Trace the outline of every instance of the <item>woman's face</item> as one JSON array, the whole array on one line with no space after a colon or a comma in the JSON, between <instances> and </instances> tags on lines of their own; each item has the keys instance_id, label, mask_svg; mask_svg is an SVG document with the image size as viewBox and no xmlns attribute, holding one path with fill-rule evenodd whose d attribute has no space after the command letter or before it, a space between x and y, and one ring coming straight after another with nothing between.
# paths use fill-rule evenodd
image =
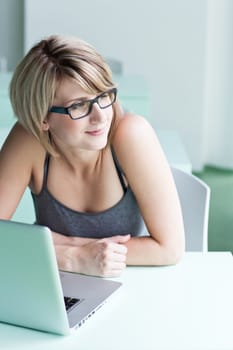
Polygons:
<instances>
[{"instance_id":1,"label":"woman's face","mask_svg":"<svg viewBox=\"0 0 233 350\"><path fill-rule=\"evenodd\" d=\"M72 120L68 114L61 114L50 112L44 123L44 129L49 130L53 141L59 149L66 147L74 149L91 150L98 150L102 149L106 146L109 132L113 116L113 112L112 105L102 110L97 103L94 103L90 114L83 118L75 120ZM68 107L75 103L95 98L97 95L91 95L84 91L75 80L67 78L62 81L57 90L53 104L55 106Z\"/></svg>"}]
</instances>

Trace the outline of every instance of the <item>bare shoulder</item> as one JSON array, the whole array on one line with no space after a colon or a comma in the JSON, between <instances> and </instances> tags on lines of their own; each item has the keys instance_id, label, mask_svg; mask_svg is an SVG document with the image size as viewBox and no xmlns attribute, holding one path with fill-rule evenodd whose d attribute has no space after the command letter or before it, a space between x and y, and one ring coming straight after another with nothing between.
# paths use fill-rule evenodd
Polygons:
<instances>
[{"instance_id":1,"label":"bare shoulder","mask_svg":"<svg viewBox=\"0 0 233 350\"><path fill-rule=\"evenodd\" d=\"M43 148L35 138L26 131L23 127L16 123L7 137L0 151L0 191L1 195L0 212L0 217L5 218L11 218L28 184L33 190L36 176L39 173L38 169L42 168ZM40 179L43 175L42 171L40 173Z\"/></svg>"},{"instance_id":2,"label":"bare shoulder","mask_svg":"<svg viewBox=\"0 0 233 350\"><path fill-rule=\"evenodd\" d=\"M119 161L124 161L127 157L138 159L141 157L145 157L153 155L157 153L161 153L162 151L155 131L151 124L143 117L135 114L125 114L119 121L114 135L113 142L113 146L119 158Z\"/></svg>"},{"instance_id":3,"label":"bare shoulder","mask_svg":"<svg viewBox=\"0 0 233 350\"><path fill-rule=\"evenodd\" d=\"M2 150L4 152L12 151L13 148L15 153L19 153L23 152L28 155L31 153L33 153L37 150L38 152L42 150L42 146L40 144L33 135L28 132L17 122L12 128L9 133L3 145Z\"/></svg>"},{"instance_id":4,"label":"bare shoulder","mask_svg":"<svg viewBox=\"0 0 233 350\"><path fill-rule=\"evenodd\" d=\"M0 164L4 165L4 168L8 166L13 167L20 169L21 166L25 168L25 167L32 168L37 164L40 159L44 158L45 151L41 145L36 139L33 135L28 132L18 123L16 123L11 130L4 143L1 149L0 156Z\"/></svg>"},{"instance_id":5,"label":"bare shoulder","mask_svg":"<svg viewBox=\"0 0 233 350\"><path fill-rule=\"evenodd\" d=\"M115 133L114 141L116 141L117 142L119 138L130 137L138 137L138 133L143 134L154 133L154 131L152 127L148 121L143 117L139 115L129 113L122 115L121 119L119 119Z\"/></svg>"},{"instance_id":6,"label":"bare shoulder","mask_svg":"<svg viewBox=\"0 0 233 350\"><path fill-rule=\"evenodd\" d=\"M17 142L22 140L26 140L24 141L27 142L30 140L33 141L34 137L28 132L17 122L16 122L13 127L12 127L6 140L7 143Z\"/></svg>"},{"instance_id":7,"label":"bare shoulder","mask_svg":"<svg viewBox=\"0 0 233 350\"><path fill-rule=\"evenodd\" d=\"M171 184L171 174L167 160L163 150L157 137L155 129L151 126L149 122L141 116L131 114L129 115L125 115L119 122L113 141L113 147L120 165L129 183L135 194L136 194L143 183L143 188L142 193L146 188L149 193L153 187L154 189L163 185Z\"/></svg>"}]
</instances>

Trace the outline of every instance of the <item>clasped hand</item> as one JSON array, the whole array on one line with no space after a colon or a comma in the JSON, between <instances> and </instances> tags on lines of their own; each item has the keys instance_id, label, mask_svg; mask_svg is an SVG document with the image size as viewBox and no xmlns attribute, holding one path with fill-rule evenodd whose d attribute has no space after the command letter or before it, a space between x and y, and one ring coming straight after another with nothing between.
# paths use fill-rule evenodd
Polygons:
<instances>
[{"instance_id":1,"label":"clasped hand","mask_svg":"<svg viewBox=\"0 0 233 350\"><path fill-rule=\"evenodd\" d=\"M83 272L87 274L105 277L115 277L120 275L126 266L126 262L127 248L125 244L130 238L130 235L123 236L119 235L106 238L95 240L83 245L82 246L79 253L79 263L81 264Z\"/></svg>"},{"instance_id":2,"label":"clasped hand","mask_svg":"<svg viewBox=\"0 0 233 350\"><path fill-rule=\"evenodd\" d=\"M75 237L65 237L57 233L53 233L53 237L59 269L67 271L103 277L116 277L120 275L126 266L127 248L126 243L130 240L130 235L119 235L106 238L98 239Z\"/></svg>"}]
</instances>

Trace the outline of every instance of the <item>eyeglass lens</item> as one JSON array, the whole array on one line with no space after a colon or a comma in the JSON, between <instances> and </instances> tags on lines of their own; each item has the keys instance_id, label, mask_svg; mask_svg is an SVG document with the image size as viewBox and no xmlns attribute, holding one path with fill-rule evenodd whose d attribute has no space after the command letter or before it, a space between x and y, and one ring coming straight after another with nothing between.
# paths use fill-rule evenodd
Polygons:
<instances>
[{"instance_id":1,"label":"eyeglass lens","mask_svg":"<svg viewBox=\"0 0 233 350\"><path fill-rule=\"evenodd\" d=\"M101 109L102 109L106 108L110 106L115 102L116 94L116 89L109 91L102 94L98 96L94 99L80 102L69 107L69 113L71 117L75 119L83 117L87 115L91 112L93 105L96 101Z\"/></svg>"}]
</instances>

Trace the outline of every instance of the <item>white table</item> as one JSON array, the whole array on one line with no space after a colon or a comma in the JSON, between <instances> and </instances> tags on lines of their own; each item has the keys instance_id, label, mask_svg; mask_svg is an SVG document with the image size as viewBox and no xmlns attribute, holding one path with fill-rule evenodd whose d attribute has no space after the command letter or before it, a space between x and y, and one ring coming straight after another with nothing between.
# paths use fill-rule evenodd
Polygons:
<instances>
[{"instance_id":1,"label":"white table","mask_svg":"<svg viewBox=\"0 0 233 350\"><path fill-rule=\"evenodd\" d=\"M58 336L30 330L4 324L0 324L0 349L35 350L35 349L52 350L139 350L233 350L232 318L233 312L233 261L231 253L198 253L186 253L181 263L175 266L165 267L128 267L119 279L124 283L119 291L90 319L73 335L66 337Z\"/></svg>"}]
</instances>

